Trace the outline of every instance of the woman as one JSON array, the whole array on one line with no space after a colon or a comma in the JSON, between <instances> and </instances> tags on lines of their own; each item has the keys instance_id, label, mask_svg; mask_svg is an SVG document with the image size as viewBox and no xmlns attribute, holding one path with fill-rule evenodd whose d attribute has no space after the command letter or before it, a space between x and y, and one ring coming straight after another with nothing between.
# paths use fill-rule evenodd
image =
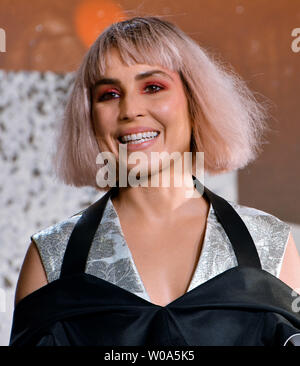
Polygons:
<instances>
[{"instance_id":1,"label":"woman","mask_svg":"<svg viewBox=\"0 0 300 366\"><path fill-rule=\"evenodd\" d=\"M244 241L254 240L253 262L260 263L262 269L274 276L284 294L300 287L300 260L289 226L274 216L257 209L219 200L205 188L205 194L197 186L192 197L187 196L194 182L196 152L204 152L204 168L207 173L216 174L241 168L256 158L262 134L266 128L266 111L239 77L214 60L197 44L173 24L155 17L137 17L111 25L99 36L86 55L78 71L72 93L68 102L55 161L59 176L68 184L103 189L104 175L99 174L99 165L95 162L99 152L108 152L116 159L117 174L126 162L126 185L113 188L106 185L106 194L95 210L90 209L84 223L77 225L82 217L82 212L34 234L22 267L16 291L15 303L19 313L26 308L26 299L35 299L67 281L67 275L75 275L80 263L86 275L79 278L88 281L84 289L95 280L102 286L103 296L99 301L106 301L106 294L121 302L123 307L126 302L151 305L158 310L169 309L182 300L190 301L204 283L211 284L215 278L223 278L219 276L238 265L243 253L237 254L240 248L233 247L235 224L241 228L245 222L251 236L244 232ZM109 337L98 338L97 344L155 344L155 333L164 333L150 315L147 329L137 338L141 325L132 327L129 314L125 323L126 333L122 338L115 333ZM181 337L168 327L169 337L159 339L162 344L236 344L237 340L223 335L215 342L213 337L197 341L188 333ZM54 331L43 333L36 344L77 344L71 335L76 327L83 329L89 321L78 321L66 338L65 332L55 339ZM168 164L168 158L150 160L153 152L171 154L179 151L176 160L180 165ZM193 170L181 169L183 154L193 152ZM137 167L141 186L128 185L130 172ZM130 158L135 152L143 152L145 158L139 165ZM113 302L101 324L113 322ZM168 167L170 174L170 186L162 186L162 176ZM225 206L232 214L232 221L226 226ZM81 253L85 241L86 266L82 266ZM184 178L185 183L178 186L174 183L176 178ZM151 186L152 177L158 178L159 186ZM296 332L292 324L284 337ZM121 152L126 145L125 161L121 159ZM79 344L89 344L88 337ZM77 283L80 290L80 282L72 281L69 286ZM135 335L127 332L131 327ZM236 211L241 220L231 211Z\"/></svg>"}]
</instances>

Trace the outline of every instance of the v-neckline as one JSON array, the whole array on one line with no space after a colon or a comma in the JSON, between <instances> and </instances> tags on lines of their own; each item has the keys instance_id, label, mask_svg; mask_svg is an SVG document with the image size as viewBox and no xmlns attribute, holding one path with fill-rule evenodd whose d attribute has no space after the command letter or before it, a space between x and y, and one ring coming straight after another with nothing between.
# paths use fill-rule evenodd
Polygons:
<instances>
[{"instance_id":1,"label":"v-neckline","mask_svg":"<svg viewBox=\"0 0 300 366\"><path fill-rule=\"evenodd\" d=\"M136 276L138 280L139 284L143 289L143 291L147 298L146 301L150 302L151 304L156 305L151 299L140 274L138 270L132 253L128 245L124 234L122 228L120 221L119 216L110 197L108 201L114 213L117 225L120 232L120 236L122 239L123 243L126 248L128 255L128 257L131 263ZM205 224L204 235L201 250L194 270L186 292L181 295L170 302L171 304L178 299L185 295L197 286L193 286L196 277L200 269L202 255L207 246L208 242L208 225L213 209L212 203L210 200L209 204L209 208ZM107 204L106 209L109 208ZM165 305L166 307L169 303ZM157 305L160 306L162 305Z\"/></svg>"},{"instance_id":2,"label":"v-neckline","mask_svg":"<svg viewBox=\"0 0 300 366\"><path fill-rule=\"evenodd\" d=\"M199 256L197 265L190 282L187 291L182 295L168 303L165 307L187 296L192 290L190 289L195 278L200 265L203 263L202 259L205 250L208 251L207 245L213 241L213 238L208 238L213 232L210 227L209 222L213 213L222 226L232 246L237 262L237 266L253 267L257 269L262 269L261 261L254 241L244 221L230 203L221 197L204 187L204 193L210 204L210 209L206 218L206 223L204 243L204 248ZM103 217L109 198L117 192L119 188L117 187L109 190L106 194L86 209L75 225L69 238L61 267L59 280L72 275L85 272L87 260L95 234ZM133 257L125 240L125 247L133 264ZM204 186L193 175L194 182L196 180L196 189L200 192L198 186ZM135 272L137 276L137 280L142 284L142 279L135 267ZM156 304L151 302L150 297L148 303ZM149 296L144 286L145 293ZM83 241L87 245L82 245ZM195 288L200 287L197 284Z\"/></svg>"}]
</instances>

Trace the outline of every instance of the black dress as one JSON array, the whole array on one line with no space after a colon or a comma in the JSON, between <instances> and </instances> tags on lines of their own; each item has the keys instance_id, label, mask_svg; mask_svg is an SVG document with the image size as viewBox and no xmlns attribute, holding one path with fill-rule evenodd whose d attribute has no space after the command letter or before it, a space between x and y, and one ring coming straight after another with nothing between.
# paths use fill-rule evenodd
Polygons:
<instances>
[{"instance_id":1,"label":"black dress","mask_svg":"<svg viewBox=\"0 0 300 366\"><path fill-rule=\"evenodd\" d=\"M204 189L204 195L212 204L218 218L231 242L239 265L212 278L164 306L154 304L114 284L84 272L88 253L95 233L100 223L107 200L118 191L118 187L111 188L106 194L85 210L72 231L64 256L60 278L35 291L24 298L15 307L9 345L14 346L143 346L274 346L293 345L287 340L300 331L300 302L292 288L262 268L254 242L242 219L227 201L209 190L194 177L197 190Z\"/></svg>"}]
</instances>

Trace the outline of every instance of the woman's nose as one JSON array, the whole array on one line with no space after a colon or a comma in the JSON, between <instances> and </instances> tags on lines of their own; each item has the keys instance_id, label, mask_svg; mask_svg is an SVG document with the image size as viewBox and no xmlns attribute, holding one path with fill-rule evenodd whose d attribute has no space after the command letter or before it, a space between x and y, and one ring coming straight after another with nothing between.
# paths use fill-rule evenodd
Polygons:
<instances>
[{"instance_id":1,"label":"woman's nose","mask_svg":"<svg viewBox=\"0 0 300 366\"><path fill-rule=\"evenodd\" d=\"M144 114L143 109L143 105L141 99L136 95L131 94L123 97L120 103L120 120L134 120L136 117L141 116Z\"/></svg>"}]
</instances>

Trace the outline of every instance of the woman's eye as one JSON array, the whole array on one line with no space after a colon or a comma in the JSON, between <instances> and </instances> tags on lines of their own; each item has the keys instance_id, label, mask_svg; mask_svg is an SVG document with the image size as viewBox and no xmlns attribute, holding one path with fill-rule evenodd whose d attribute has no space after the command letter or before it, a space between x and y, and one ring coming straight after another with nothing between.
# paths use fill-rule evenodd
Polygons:
<instances>
[{"instance_id":1,"label":"woman's eye","mask_svg":"<svg viewBox=\"0 0 300 366\"><path fill-rule=\"evenodd\" d=\"M109 93L105 93L99 97L101 98L98 99L98 101L101 101L106 100L111 98L106 98L106 96L111 96L113 94L118 94L114 92L107 92Z\"/></svg>"},{"instance_id":2,"label":"woman's eye","mask_svg":"<svg viewBox=\"0 0 300 366\"><path fill-rule=\"evenodd\" d=\"M164 89L162 87L155 84L149 84L151 85L146 85L148 86L144 89L150 88L148 87L152 87L159 88L158 92L160 89ZM152 91L156 92L156 91L152 89Z\"/></svg>"}]
</instances>

